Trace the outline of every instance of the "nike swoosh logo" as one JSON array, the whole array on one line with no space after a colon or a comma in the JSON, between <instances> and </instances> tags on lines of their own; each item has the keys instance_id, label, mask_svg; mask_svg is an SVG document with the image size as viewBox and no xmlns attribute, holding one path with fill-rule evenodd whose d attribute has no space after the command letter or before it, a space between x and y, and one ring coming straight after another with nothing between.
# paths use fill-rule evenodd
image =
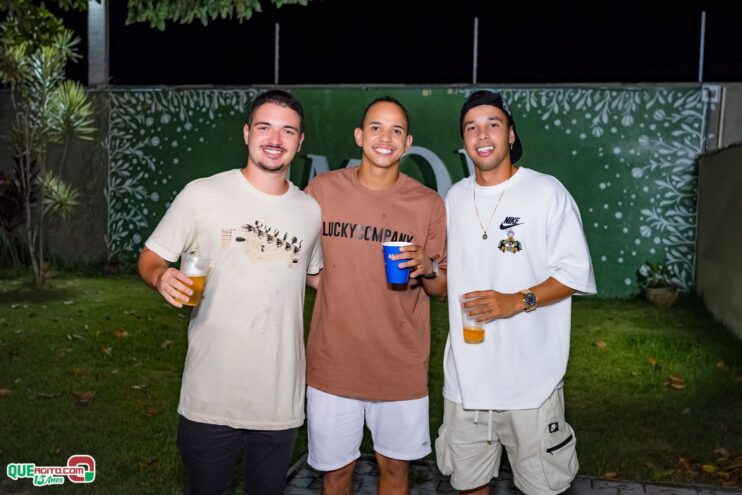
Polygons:
<instances>
[{"instance_id":1,"label":"nike swoosh logo","mask_svg":"<svg viewBox=\"0 0 742 495\"><path fill-rule=\"evenodd\" d=\"M504 222L499 225L500 230L504 230L517 226L525 224L523 223L509 223L507 224Z\"/></svg>"}]
</instances>

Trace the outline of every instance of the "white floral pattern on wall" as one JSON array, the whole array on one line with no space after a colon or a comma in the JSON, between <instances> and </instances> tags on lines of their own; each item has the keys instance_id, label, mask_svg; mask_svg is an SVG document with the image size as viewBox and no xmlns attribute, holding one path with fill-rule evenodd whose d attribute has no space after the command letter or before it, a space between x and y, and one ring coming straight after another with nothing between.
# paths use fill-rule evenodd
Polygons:
<instances>
[{"instance_id":1,"label":"white floral pattern on wall","mask_svg":"<svg viewBox=\"0 0 742 495\"><path fill-rule=\"evenodd\" d=\"M583 177L581 187L591 187L590 179L594 176L597 188L581 206L583 219L589 238L591 232L623 225L620 230L611 234L611 245L620 249L598 249L591 243L593 262L598 274L602 263L614 263L610 270L611 276L616 277L624 264L622 283L627 287L635 288L634 270L644 261L640 256L667 263L681 288L688 290L692 286L695 257L697 174L696 160L703 147L703 127L705 106L700 88L637 88L605 89L583 88L533 89L498 89L512 108L517 124L521 126L521 116L542 121L541 132L558 133L572 139L574 148L581 141L589 140L596 153L591 159L602 164L591 177ZM619 183L630 183L631 188L611 195L608 191L614 186L610 178ZM578 158L578 149L572 149L571 154L584 162L585 157ZM460 91L468 96L473 90L468 89ZM610 223L605 218L605 213L610 213Z\"/></svg>"},{"instance_id":2,"label":"white floral pattern on wall","mask_svg":"<svg viewBox=\"0 0 742 495\"><path fill-rule=\"evenodd\" d=\"M550 173L564 181L579 203L601 292L610 295L627 295L636 291L635 269L646 260L666 262L683 288L692 286L695 251L697 174L696 159L703 147L705 107L700 87L685 87L569 88L497 88L510 103L521 134L527 133L525 165ZM132 260L174 196L188 180L210 174L202 165L213 157L244 152L244 144L225 152L225 140L240 140L232 135L258 90L184 90L164 89L120 91L111 93L110 166L107 196L109 205L108 244L110 258ZM303 89L292 90L307 107L309 102L325 110L314 120L332 116L332 92ZM450 122L450 112L428 107L421 101L426 113L424 118ZM406 103L425 96L425 90L396 88L394 94L402 94ZM442 90L459 104L471 89ZM441 157L450 171L459 166L456 153ZM415 135L416 144L441 140L440 135ZM458 138L442 147L457 150L462 146ZM310 119L305 127L315 129L320 123ZM369 96L358 88L359 104ZM347 99L337 98L337 105L347 104ZM322 143L326 149L333 144L326 140ZM219 170L227 168L222 159ZM346 139L341 131L336 139Z\"/></svg>"},{"instance_id":3,"label":"white floral pattern on wall","mask_svg":"<svg viewBox=\"0 0 742 495\"><path fill-rule=\"evenodd\" d=\"M159 220L159 214L153 219L152 204L164 201L168 205L178 191L168 187L168 181L173 178L157 151L168 146L173 157L168 166L178 166L180 162L178 156L192 151L191 147L182 148L185 142L195 140L203 142L203 136L199 136L207 126L215 129L223 112L245 114L258 90L166 90L124 91L111 93L111 102L109 140L109 171L106 195L108 206L108 234L106 240L109 258L131 258L138 253L146 237Z\"/></svg>"}]
</instances>

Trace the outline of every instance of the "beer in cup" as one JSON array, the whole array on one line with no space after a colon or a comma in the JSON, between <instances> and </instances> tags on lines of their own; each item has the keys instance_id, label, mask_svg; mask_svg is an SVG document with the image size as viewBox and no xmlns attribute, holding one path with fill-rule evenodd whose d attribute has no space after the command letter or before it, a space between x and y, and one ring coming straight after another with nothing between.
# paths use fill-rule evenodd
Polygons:
<instances>
[{"instance_id":1,"label":"beer in cup","mask_svg":"<svg viewBox=\"0 0 742 495\"><path fill-rule=\"evenodd\" d=\"M459 299L462 315L463 331L464 341L469 344L478 344L483 342L485 336L484 323L476 321L476 317L469 316L467 313L471 308L465 308L464 303L475 300L476 299L465 299L463 295L459 295Z\"/></svg>"},{"instance_id":2,"label":"beer in cup","mask_svg":"<svg viewBox=\"0 0 742 495\"><path fill-rule=\"evenodd\" d=\"M181 258L180 271L191 279L194 283L190 287L193 292L188 301L182 304L189 306L197 306L201 300L210 261L211 259L194 253L182 253Z\"/></svg>"}]
</instances>

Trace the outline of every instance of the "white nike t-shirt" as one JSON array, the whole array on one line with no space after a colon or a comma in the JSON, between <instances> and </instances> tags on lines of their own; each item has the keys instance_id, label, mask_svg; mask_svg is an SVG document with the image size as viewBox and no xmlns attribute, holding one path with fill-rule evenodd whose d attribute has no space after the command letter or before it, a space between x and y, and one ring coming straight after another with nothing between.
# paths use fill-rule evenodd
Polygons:
<instances>
[{"instance_id":1,"label":"white nike t-shirt","mask_svg":"<svg viewBox=\"0 0 742 495\"><path fill-rule=\"evenodd\" d=\"M463 179L450 189L446 198L448 234L448 289L450 330L444 356L444 397L469 409L505 410L538 408L559 384L565 374L569 353L571 317L571 298L486 324L486 335L484 344L468 344L464 342L460 310L456 302L460 294L478 290L494 290L505 293L514 293L537 285L552 277L581 294L594 294L596 289L591 261L577 206L569 193L558 180L551 176L520 167L510 180L510 184L503 183L490 187L476 185L473 177ZM476 187L476 200L482 224L489 220L503 190L507 188L487 230L487 240L482 239L483 232L474 205L472 187Z\"/></svg>"}]
</instances>

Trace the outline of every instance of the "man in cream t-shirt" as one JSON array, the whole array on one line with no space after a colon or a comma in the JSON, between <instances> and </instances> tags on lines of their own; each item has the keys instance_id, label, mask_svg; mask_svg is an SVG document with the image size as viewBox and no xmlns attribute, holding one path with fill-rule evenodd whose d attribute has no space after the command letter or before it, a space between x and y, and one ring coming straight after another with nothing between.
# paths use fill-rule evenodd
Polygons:
<instances>
[{"instance_id":1,"label":"man in cream t-shirt","mask_svg":"<svg viewBox=\"0 0 742 495\"><path fill-rule=\"evenodd\" d=\"M176 261L182 252L194 251L211 259L202 300L193 310L188 332L188 350L184 368L179 407L178 446L187 470L190 495L227 493L231 487L236 456L243 451L246 490L252 494L282 494L298 427L304 422L305 364L303 333L303 303L307 274L317 274L322 266L319 237L321 217L317 202L287 181L288 167L303 141L301 103L284 91L269 91L256 98L243 131L249 154L246 166L190 182L178 195L147 242L139 261L139 271L145 283L159 291L172 306L181 307L191 293L190 279L167 263Z\"/></svg>"},{"instance_id":2,"label":"man in cream t-shirt","mask_svg":"<svg viewBox=\"0 0 742 495\"><path fill-rule=\"evenodd\" d=\"M489 482L498 472L502 449L506 448L516 486L528 495L557 495L568 488L578 469L574 430L565 422L562 382L566 369L570 343L571 297L574 293L593 294L596 290L589 253L577 206L569 193L556 178L515 164L523 153L511 111L501 95L488 91L476 91L464 103L459 120L465 149L475 168L475 175L458 182L447 193L449 333L444 356L444 419L436 442L437 462L443 474L450 474L452 487L473 494L489 494ZM473 345L464 341L458 296L465 295L467 312L485 324L485 342Z\"/></svg>"}]
</instances>

